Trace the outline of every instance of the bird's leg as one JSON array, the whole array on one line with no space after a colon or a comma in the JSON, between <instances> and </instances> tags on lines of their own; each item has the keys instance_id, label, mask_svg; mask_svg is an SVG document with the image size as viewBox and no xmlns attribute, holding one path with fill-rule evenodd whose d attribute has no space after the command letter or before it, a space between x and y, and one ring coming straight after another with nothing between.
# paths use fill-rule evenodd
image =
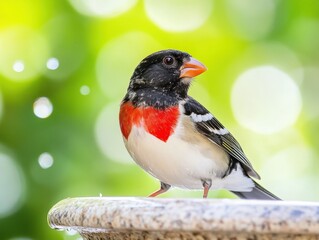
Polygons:
<instances>
[{"instance_id":1,"label":"bird's leg","mask_svg":"<svg viewBox=\"0 0 319 240\"><path fill-rule=\"evenodd\" d=\"M156 191L147 197L155 197L167 191L168 191L171 186L171 185L161 182L161 186L159 190Z\"/></svg>"},{"instance_id":2,"label":"bird's leg","mask_svg":"<svg viewBox=\"0 0 319 240\"><path fill-rule=\"evenodd\" d=\"M207 180L202 180L202 182L204 189L203 198L207 198L209 190L212 184L212 183L211 179L205 179Z\"/></svg>"}]
</instances>

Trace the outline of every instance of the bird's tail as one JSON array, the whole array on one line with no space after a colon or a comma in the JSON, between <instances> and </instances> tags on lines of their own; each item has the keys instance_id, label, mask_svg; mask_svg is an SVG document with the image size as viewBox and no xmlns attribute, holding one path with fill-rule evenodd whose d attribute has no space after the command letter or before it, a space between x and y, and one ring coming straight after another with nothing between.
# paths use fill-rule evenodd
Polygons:
<instances>
[{"instance_id":1,"label":"bird's tail","mask_svg":"<svg viewBox=\"0 0 319 240\"><path fill-rule=\"evenodd\" d=\"M270 192L254 181L255 186L251 192L241 192L231 191L240 198L243 199L249 199L268 200L282 200Z\"/></svg>"}]
</instances>

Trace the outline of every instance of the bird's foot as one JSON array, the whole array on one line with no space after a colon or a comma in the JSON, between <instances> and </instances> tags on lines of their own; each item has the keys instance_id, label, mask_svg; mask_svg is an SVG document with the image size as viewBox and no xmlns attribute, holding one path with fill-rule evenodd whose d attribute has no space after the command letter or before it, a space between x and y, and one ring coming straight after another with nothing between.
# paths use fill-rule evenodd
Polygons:
<instances>
[{"instance_id":1,"label":"bird's foot","mask_svg":"<svg viewBox=\"0 0 319 240\"><path fill-rule=\"evenodd\" d=\"M207 180L202 180L202 182L204 189L203 198L207 198L209 190L212 184L212 180L210 179L205 179Z\"/></svg>"},{"instance_id":2,"label":"bird's foot","mask_svg":"<svg viewBox=\"0 0 319 240\"><path fill-rule=\"evenodd\" d=\"M168 184L161 182L161 185L160 189L149 195L148 197L155 197L169 190L171 186Z\"/></svg>"}]
</instances>

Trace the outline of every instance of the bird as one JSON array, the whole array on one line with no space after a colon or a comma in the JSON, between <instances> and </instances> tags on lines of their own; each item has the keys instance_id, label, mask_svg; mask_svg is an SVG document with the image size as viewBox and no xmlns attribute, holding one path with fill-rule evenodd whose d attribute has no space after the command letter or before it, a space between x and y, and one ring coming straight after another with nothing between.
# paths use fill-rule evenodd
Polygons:
<instances>
[{"instance_id":1,"label":"bird","mask_svg":"<svg viewBox=\"0 0 319 240\"><path fill-rule=\"evenodd\" d=\"M280 199L257 183L253 178L260 179L259 175L254 169L238 142L228 130L218 121L216 117L197 101L187 94L194 78L207 70L205 66L186 52L172 49L157 51L144 58L135 69L130 79L127 91L120 105L119 118L119 123L125 146L130 155L137 164L160 182L160 188L148 196L155 197L167 191L172 187L203 191L203 198L207 198L209 190L225 189L243 199L276 200Z\"/></svg>"}]
</instances>

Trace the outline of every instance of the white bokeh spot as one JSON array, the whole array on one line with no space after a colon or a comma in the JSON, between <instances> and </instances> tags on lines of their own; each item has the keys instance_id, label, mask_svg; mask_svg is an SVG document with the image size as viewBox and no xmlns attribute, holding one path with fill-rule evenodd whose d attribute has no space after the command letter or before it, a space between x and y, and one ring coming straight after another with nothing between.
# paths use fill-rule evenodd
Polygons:
<instances>
[{"instance_id":1,"label":"white bokeh spot","mask_svg":"<svg viewBox=\"0 0 319 240\"><path fill-rule=\"evenodd\" d=\"M298 87L292 78L284 72L272 66L262 66L250 69L240 75L237 79L233 87L231 97L232 109L237 120L241 125L258 133L267 134L271 134L279 131L294 124L298 117L302 106L302 101L300 92Z\"/></svg>"},{"instance_id":2,"label":"white bokeh spot","mask_svg":"<svg viewBox=\"0 0 319 240\"><path fill-rule=\"evenodd\" d=\"M50 116L52 114L53 110L53 106L50 100L46 97L40 97L34 102L33 106L33 110L35 115L40 118L46 118Z\"/></svg>"},{"instance_id":3,"label":"white bokeh spot","mask_svg":"<svg viewBox=\"0 0 319 240\"><path fill-rule=\"evenodd\" d=\"M54 163L54 159L53 159L52 155L46 152L45 152L41 154L38 159L38 162L41 168L46 169L50 168L53 164Z\"/></svg>"},{"instance_id":4,"label":"white bokeh spot","mask_svg":"<svg viewBox=\"0 0 319 240\"><path fill-rule=\"evenodd\" d=\"M25 66L23 61L22 60L18 60L16 61L15 61L12 67L14 71L19 73L24 71Z\"/></svg>"},{"instance_id":5,"label":"white bokeh spot","mask_svg":"<svg viewBox=\"0 0 319 240\"><path fill-rule=\"evenodd\" d=\"M50 70L54 70L58 69L59 65L59 60L56 58L49 58L46 64L47 68Z\"/></svg>"},{"instance_id":6,"label":"white bokeh spot","mask_svg":"<svg viewBox=\"0 0 319 240\"><path fill-rule=\"evenodd\" d=\"M80 87L80 91L81 95L89 95L90 93L90 87L86 85L84 85Z\"/></svg>"},{"instance_id":7,"label":"white bokeh spot","mask_svg":"<svg viewBox=\"0 0 319 240\"><path fill-rule=\"evenodd\" d=\"M90 16L101 17L114 17L127 11L131 8L136 4L137 0L69 0L69 1L74 8L76 10L80 13L84 15Z\"/></svg>"},{"instance_id":8,"label":"white bokeh spot","mask_svg":"<svg viewBox=\"0 0 319 240\"><path fill-rule=\"evenodd\" d=\"M212 11L213 7L213 0L200 0L196 1L190 0L160 0L162 1L154 0L145 0L145 9L148 16L156 25L164 30L173 32L177 32L190 31L198 28L206 22L210 15Z\"/></svg>"}]
</instances>

